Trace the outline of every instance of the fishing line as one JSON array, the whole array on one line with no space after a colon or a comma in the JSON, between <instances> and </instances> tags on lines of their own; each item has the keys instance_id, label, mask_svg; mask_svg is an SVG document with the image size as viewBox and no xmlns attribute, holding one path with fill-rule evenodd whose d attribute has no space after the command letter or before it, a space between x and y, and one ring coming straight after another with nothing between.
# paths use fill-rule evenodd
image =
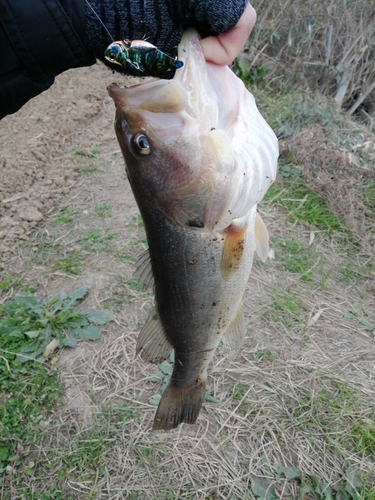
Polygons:
<instances>
[{"instance_id":1,"label":"fishing line","mask_svg":"<svg viewBox=\"0 0 375 500\"><path fill-rule=\"evenodd\" d=\"M116 41L114 39L107 28L103 22L100 17L92 6L89 2L88 0L85 0L85 2L90 8L100 23L104 28L107 33L112 41L112 42Z\"/></svg>"}]
</instances>

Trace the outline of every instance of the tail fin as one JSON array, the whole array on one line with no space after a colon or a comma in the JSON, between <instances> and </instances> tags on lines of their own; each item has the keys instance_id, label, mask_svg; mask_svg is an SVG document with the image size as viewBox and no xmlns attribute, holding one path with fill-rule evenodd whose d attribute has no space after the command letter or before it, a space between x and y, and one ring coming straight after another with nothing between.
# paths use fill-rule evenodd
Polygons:
<instances>
[{"instance_id":1,"label":"tail fin","mask_svg":"<svg viewBox=\"0 0 375 500\"><path fill-rule=\"evenodd\" d=\"M205 391L205 381L198 380L196 385L188 387L176 387L170 382L164 392L160 401L154 420L153 430L170 430L176 428L181 423L194 424L198 417L202 404Z\"/></svg>"}]
</instances>

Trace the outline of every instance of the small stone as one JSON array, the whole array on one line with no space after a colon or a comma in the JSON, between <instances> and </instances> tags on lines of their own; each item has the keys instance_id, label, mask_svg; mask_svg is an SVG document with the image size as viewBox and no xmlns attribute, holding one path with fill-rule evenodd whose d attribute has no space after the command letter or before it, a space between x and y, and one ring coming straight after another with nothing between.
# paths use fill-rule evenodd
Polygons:
<instances>
[{"instance_id":1,"label":"small stone","mask_svg":"<svg viewBox=\"0 0 375 500\"><path fill-rule=\"evenodd\" d=\"M16 220L9 216L5 216L0 219L0 227L5 228L14 226L18 225L18 222Z\"/></svg>"},{"instance_id":2,"label":"small stone","mask_svg":"<svg viewBox=\"0 0 375 500\"><path fill-rule=\"evenodd\" d=\"M19 213L20 218L26 221L31 222L36 222L41 221L43 217L42 213L37 210L37 209L30 206L28 208Z\"/></svg>"}]
</instances>

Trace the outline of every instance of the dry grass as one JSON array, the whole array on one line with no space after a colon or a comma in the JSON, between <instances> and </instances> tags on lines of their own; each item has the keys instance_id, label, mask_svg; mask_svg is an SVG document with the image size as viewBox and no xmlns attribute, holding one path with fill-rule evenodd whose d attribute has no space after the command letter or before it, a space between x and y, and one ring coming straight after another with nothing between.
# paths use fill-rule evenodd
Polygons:
<instances>
[{"instance_id":1,"label":"dry grass","mask_svg":"<svg viewBox=\"0 0 375 500\"><path fill-rule=\"evenodd\" d=\"M357 470L368 485L357 498L373 500L375 487L374 462L375 437L373 408L375 399L374 342L375 308L373 270L360 277L352 271L364 266L363 255L350 253L348 248L339 247L322 232L301 223L290 224L287 213L269 203L264 205L262 215L273 239L274 258L264 265L256 260L244 299L244 311L248 332L243 349L237 353L219 347L209 374L208 390L219 402L205 403L196 426L181 425L177 430L166 433L151 431L155 410L148 400L161 389L148 379L158 368L134 357L136 338L151 306L152 297L139 289L131 279L136 257L145 246L143 229L137 217L138 212L123 171L123 163L114 140L101 143L97 169L75 185L61 207L70 206L73 221L53 225L61 211L50 211L38 232L33 234L31 243L14 248L7 264L6 272L39 285L39 298L50 297L60 290L70 291L84 285L91 291L82 308L113 307L117 321L105 327L102 340L93 343L81 342L75 350L65 349L59 355L60 377L66 389L62 404L41 423L41 439L25 451L19 469L14 473L11 499L152 499L262 499L253 492L263 486L263 498L272 499L265 491L273 486L281 499L300 498L300 485L314 485L316 495L305 493L303 499L325 498L316 488L347 486L353 478L350 471ZM288 271L282 264L282 245L275 244L285 240L295 240L312 252L312 279L304 282L299 273ZM82 256L78 264L81 274L74 275L53 267L54 262L73 251ZM107 122L103 116L87 125L89 134L108 132L112 116L109 112ZM292 467L301 473L298 479L286 479L279 467ZM90 251L83 238L92 231L100 231ZM98 206L108 208L104 215L98 212ZM61 246L45 246L46 239ZM31 473L24 468L33 462ZM355 304L357 312L348 315ZM95 143L85 145L91 150Z\"/></svg>"},{"instance_id":2,"label":"dry grass","mask_svg":"<svg viewBox=\"0 0 375 500\"><path fill-rule=\"evenodd\" d=\"M339 104L343 106L351 114L362 109L361 117L373 125L375 87L374 48L373 40L375 21L375 10L372 0L357 0L353 1L337 0L322 1L282 0L258 0L252 2L257 11L258 19L249 48L249 58L254 66L265 64L269 70L269 78L287 78L292 82L318 90L324 94L334 96Z\"/></svg>"},{"instance_id":3,"label":"dry grass","mask_svg":"<svg viewBox=\"0 0 375 500\"><path fill-rule=\"evenodd\" d=\"M151 432L155 408L147 400L160 389L147 379L157 368L134 357L136 338L151 305L151 297L126 285L132 271L132 262L115 259L112 251L87 256L84 275L72 278L60 273L49 274L44 284L45 293L51 295L55 290L89 286L91 293L83 307L103 307L112 297L123 298L125 306L116 301L117 319L100 342L80 344L75 350L62 351L59 361L61 378L66 388L63 405L54 415L42 446L35 449L30 456L38 463L38 473L28 478L29 486L42 493L51 482L58 484L65 498L84 499L90 498L113 499L145 498L212 499L253 498L251 487L254 476L265 479L267 485L275 480L277 467L294 467L333 487L338 486L351 465L369 475L369 483L375 485L373 457L351 445L354 422L370 420L375 397L373 361L374 340L372 333L364 329L358 321L345 319L345 314L352 304L360 301L369 321L374 324L375 301L371 295L360 296L356 287L345 286L332 274L322 288L317 281L306 284L280 267L277 258L264 266L256 262L244 300L244 309L248 332L244 348L238 353L219 348L209 376L208 389L221 402L205 404L196 426L181 425L176 431L165 433ZM83 208L88 213L76 219L74 231L66 236L66 228L59 226L56 235L66 247L75 246L82 230L100 228L115 233L117 249L133 258L143 230L135 225L136 208L122 173L122 160L118 157L79 187L70 201L73 209ZM288 237L307 242L310 232L300 225L291 227L285 215L271 210L263 217L274 238ZM291 291L298 296L298 310L275 318L272 291L276 286L281 294ZM336 266L338 257L325 239L318 234L314 243L319 257L327 262L327 268ZM29 281L39 280L47 269L40 265L38 269L28 269L25 250L20 250L19 258L13 261L14 270L21 268ZM283 498L299 498L299 482L282 477L276 485L276 492ZM100 441L100 458L88 464L73 458L87 448L87 456ZM97 199L112 206L112 216L103 219L94 216ZM68 475L61 475L66 463L70 464ZM45 230L53 233L53 227L48 221Z\"/></svg>"}]
</instances>

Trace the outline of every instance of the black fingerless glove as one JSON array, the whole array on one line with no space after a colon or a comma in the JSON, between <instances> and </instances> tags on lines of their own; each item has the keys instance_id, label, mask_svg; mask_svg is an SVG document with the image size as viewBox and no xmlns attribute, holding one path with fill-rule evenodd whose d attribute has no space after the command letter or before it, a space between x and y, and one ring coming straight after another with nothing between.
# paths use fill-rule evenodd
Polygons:
<instances>
[{"instance_id":1,"label":"black fingerless glove","mask_svg":"<svg viewBox=\"0 0 375 500\"><path fill-rule=\"evenodd\" d=\"M234 27L246 7L247 0L122 0L89 0L90 6L86 4L85 45L89 51L93 51L95 57L105 62L103 53L107 46L114 40L130 40L145 39L170 56L176 56L176 49L185 28L192 27L196 28L202 36L215 35L225 32ZM98 16L106 28L99 21Z\"/></svg>"}]
</instances>

